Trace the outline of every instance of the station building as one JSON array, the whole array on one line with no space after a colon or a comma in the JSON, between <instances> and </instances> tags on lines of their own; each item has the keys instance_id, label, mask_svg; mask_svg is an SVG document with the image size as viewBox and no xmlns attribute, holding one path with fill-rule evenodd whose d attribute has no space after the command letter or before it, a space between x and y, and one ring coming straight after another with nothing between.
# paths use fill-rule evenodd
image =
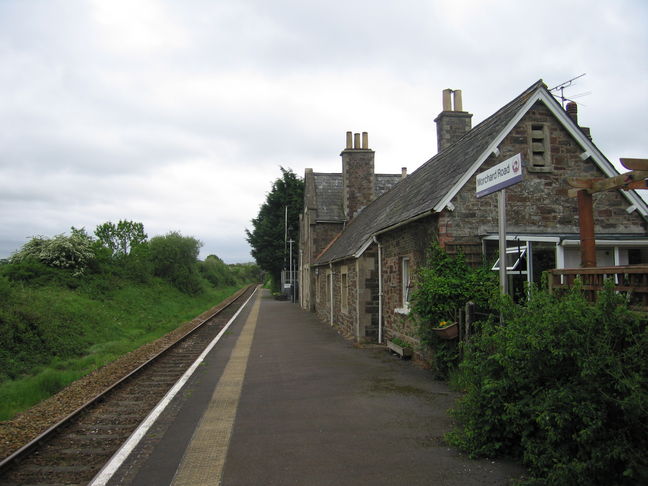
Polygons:
<instances>
[{"instance_id":1,"label":"station building","mask_svg":"<svg viewBox=\"0 0 648 486\"><path fill-rule=\"evenodd\" d=\"M520 153L523 166L523 181L507 189L507 244L511 259L510 286L521 286L524 281L539 282L543 270L579 267L580 258L577 198L569 197L567 178L612 177L619 173L593 142L588 129L578 125L576 104L570 102L564 110L541 80L473 128L470 113L463 110L461 91L443 90L443 109L436 119L438 153L410 174L373 174L374 153L368 146L368 134L348 134L342 156L342 174L322 174L306 168L304 209L300 223L300 305L358 342L382 342L395 336L416 344L416 334L409 304L417 270L425 261L427 248L435 241L452 254L461 250L471 264L494 263L499 249L497 195L476 198L476 175ZM600 266L614 266L648 262L648 207L635 191L619 190L593 194L597 257Z\"/></svg>"}]
</instances>

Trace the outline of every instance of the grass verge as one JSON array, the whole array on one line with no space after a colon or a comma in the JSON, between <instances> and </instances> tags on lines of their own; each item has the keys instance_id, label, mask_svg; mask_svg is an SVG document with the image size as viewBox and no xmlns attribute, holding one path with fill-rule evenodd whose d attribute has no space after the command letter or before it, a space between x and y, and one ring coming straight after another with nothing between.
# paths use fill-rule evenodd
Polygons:
<instances>
[{"instance_id":1,"label":"grass verge","mask_svg":"<svg viewBox=\"0 0 648 486\"><path fill-rule=\"evenodd\" d=\"M232 295L239 287L208 289L198 296L190 296L161 281L157 281L152 285L126 285L112 291L107 298L100 300L93 299L82 292L75 292L58 287L28 288L12 294L11 311L0 315L0 324L9 327L13 318L29 324L19 336L26 336L32 341L23 344L21 352L5 353L6 369L16 370L11 375L5 371L0 384L0 420L9 420L17 414L56 393L72 382L128 352L167 333Z\"/></svg>"}]
</instances>

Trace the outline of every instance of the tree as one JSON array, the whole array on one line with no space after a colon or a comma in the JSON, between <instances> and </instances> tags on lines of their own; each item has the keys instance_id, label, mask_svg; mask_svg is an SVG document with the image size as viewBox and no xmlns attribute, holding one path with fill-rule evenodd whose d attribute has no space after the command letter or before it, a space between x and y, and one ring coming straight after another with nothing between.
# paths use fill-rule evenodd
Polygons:
<instances>
[{"instance_id":1,"label":"tree","mask_svg":"<svg viewBox=\"0 0 648 486\"><path fill-rule=\"evenodd\" d=\"M128 255L133 248L146 242L148 236L144 231L143 223L121 220L116 225L110 221L98 226L95 230L95 234L102 245L109 249L113 256Z\"/></svg>"},{"instance_id":2,"label":"tree","mask_svg":"<svg viewBox=\"0 0 648 486\"><path fill-rule=\"evenodd\" d=\"M202 290L202 283L198 275L197 260L202 242L192 237L184 237L178 232L171 232L165 235L153 237L149 243L149 252L153 267L154 274L170 282L180 290L189 294L199 294Z\"/></svg>"},{"instance_id":3,"label":"tree","mask_svg":"<svg viewBox=\"0 0 648 486\"><path fill-rule=\"evenodd\" d=\"M198 262L198 267L201 275L215 287L222 287L236 284L235 278L233 273L225 263L218 256L211 254L202 262Z\"/></svg>"},{"instance_id":4,"label":"tree","mask_svg":"<svg viewBox=\"0 0 648 486\"><path fill-rule=\"evenodd\" d=\"M256 218L252 219L253 231L246 229L247 239L252 248L252 254L260 268L268 272L276 284L280 281L281 270L289 266L285 240L287 226L287 239L295 239L293 256L298 248L299 216L303 208L303 200L304 182L290 169L280 168L283 176L273 182L271 191L266 195L266 200L262 205Z\"/></svg>"}]
</instances>

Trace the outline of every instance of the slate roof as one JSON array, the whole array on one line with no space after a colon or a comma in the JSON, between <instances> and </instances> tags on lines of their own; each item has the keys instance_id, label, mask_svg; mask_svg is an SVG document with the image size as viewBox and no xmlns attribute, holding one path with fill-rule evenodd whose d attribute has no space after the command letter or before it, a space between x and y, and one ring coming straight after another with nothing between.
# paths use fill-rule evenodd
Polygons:
<instances>
[{"instance_id":1,"label":"slate roof","mask_svg":"<svg viewBox=\"0 0 648 486\"><path fill-rule=\"evenodd\" d=\"M344 221L343 203L342 198L343 198L342 173L313 173L315 186L317 221Z\"/></svg>"},{"instance_id":2,"label":"slate roof","mask_svg":"<svg viewBox=\"0 0 648 486\"><path fill-rule=\"evenodd\" d=\"M313 173L314 187L315 191L316 221L339 222L344 222L345 218L343 208L343 179L341 173ZM401 174L375 174L375 196L377 197L383 194L396 184L402 178Z\"/></svg>"},{"instance_id":3,"label":"slate roof","mask_svg":"<svg viewBox=\"0 0 648 486\"><path fill-rule=\"evenodd\" d=\"M400 181L362 210L346 227L337 240L317 259L316 264L322 264L357 254L369 241L373 235L382 230L433 210L468 171L488 147L523 107L530 97L539 89L547 89L541 79L532 85L519 96L468 132L454 144L430 159L410 175Z\"/></svg>"},{"instance_id":4,"label":"slate roof","mask_svg":"<svg viewBox=\"0 0 648 486\"><path fill-rule=\"evenodd\" d=\"M402 176L401 174L375 174L375 184L374 188L375 192L375 197L379 197L393 187L397 183L401 180Z\"/></svg>"}]
</instances>

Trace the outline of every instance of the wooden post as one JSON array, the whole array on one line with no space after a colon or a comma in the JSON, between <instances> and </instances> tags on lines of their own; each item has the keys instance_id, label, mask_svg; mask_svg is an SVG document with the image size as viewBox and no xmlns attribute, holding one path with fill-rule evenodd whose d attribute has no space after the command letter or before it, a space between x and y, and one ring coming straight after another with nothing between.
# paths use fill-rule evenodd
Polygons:
<instances>
[{"instance_id":1,"label":"wooden post","mask_svg":"<svg viewBox=\"0 0 648 486\"><path fill-rule=\"evenodd\" d=\"M592 195L586 190L580 190L577 194L578 199L579 225L581 245L581 267L596 267L596 258L595 239L593 213L593 206Z\"/></svg>"}]
</instances>

